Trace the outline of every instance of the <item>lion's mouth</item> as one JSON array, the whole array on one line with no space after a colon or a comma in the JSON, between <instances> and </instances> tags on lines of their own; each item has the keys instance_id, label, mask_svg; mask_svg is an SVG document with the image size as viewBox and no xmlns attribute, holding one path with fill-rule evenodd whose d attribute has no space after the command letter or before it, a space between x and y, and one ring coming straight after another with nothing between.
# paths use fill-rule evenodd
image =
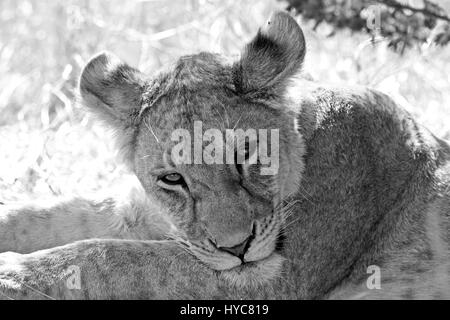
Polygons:
<instances>
[{"instance_id":1,"label":"lion's mouth","mask_svg":"<svg viewBox=\"0 0 450 320\"><path fill-rule=\"evenodd\" d=\"M280 232L275 243L275 248L272 253L268 256L259 260L253 261L246 261L245 258L240 260L242 261L241 265L239 265L231 269L232 270L243 271L247 269L257 267L259 263L260 264L265 262L265 261L269 260L275 255L276 255L280 254L283 250L285 245L286 237L284 233Z\"/></svg>"},{"instance_id":2,"label":"lion's mouth","mask_svg":"<svg viewBox=\"0 0 450 320\"><path fill-rule=\"evenodd\" d=\"M241 264L233 268L229 269L230 270L244 271L245 270L249 268L253 268L259 264L264 262L265 260L269 260L272 256L276 254L280 254L283 250L285 245L286 235L285 237L284 233L280 232L275 243L275 247L273 251L267 256L264 258L258 260L250 261L245 260L245 256L239 257L241 260ZM250 246L250 244L247 245Z\"/></svg>"},{"instance_id":3,"label":"lion's mouth","mask_svg":"<svg viewBox=\"0 0 450 320\"><path fill-rule=\"evenodd\" d=\"M237 248L225 248L219 247L208 238L200 242L189 242L189 249L196 257L211 268L218 271L239 270L251 269L262 263L273 255L280 255L284 248L286 238L284 235L283 228L270 216L263 226L259 225L257 230L254 225L252 234L245 242L245 248L244 243Z\"/></svg>"}]
</instances>

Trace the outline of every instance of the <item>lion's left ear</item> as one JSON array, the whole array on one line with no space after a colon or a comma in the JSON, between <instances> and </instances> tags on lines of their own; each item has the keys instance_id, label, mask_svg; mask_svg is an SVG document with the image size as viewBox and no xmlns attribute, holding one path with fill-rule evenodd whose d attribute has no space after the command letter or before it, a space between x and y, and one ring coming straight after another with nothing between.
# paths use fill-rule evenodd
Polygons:
<instances>
[{"instance_id":1,"label":"lion's left ear","mask_svg":"<svg viewBox=\"0 0 450 320\"><path fill-rule=\"evenodd\" d=\"M254 39L246 45L239 61L234 66L234 82L236 89L239 93L244 93L264 91L269 91L272 93L280 93L286 86L286 81L300 70L303 62L306 50L303 32L295 20L287 12L274 12L267 22L258 32Z\"/></svg>"}]
</instances>

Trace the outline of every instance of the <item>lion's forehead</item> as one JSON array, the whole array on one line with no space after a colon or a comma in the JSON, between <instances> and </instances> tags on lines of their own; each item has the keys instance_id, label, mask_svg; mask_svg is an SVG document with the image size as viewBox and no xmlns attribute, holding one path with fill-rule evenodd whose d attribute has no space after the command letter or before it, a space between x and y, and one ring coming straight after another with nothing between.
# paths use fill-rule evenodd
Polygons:
<instances>
[{"instance_id":1,"label":"lion's forehead","mask_svg":"<svg viewBox=\"0 0 450 320\"><path fill-rule=\"evenodd\" d=\"M164 131L171 131L177 128L183 128L192 130L196 121L201 121L204 129L216 128L221 129L241 127L253 128L258 127L279 126L276 120L278 112L268 104L258 103L245 98L235 92L231 64L220 55L203 52L199 54L181 57L173 67L156 76L149 84L143 99L143 108L146 113L147 122L152 122L153 128Z\"/></svg>"},{"instance_id":2,"label":"lion's forehead","mask_svg":"<svg viewBox=\"0 0 450 320\"><path fill-rule=\"evenodd\" d=\"M170 92L184 90L196 91L201 89L222 87L233 88L233 75L231 63L224 57L219 55L206 52L202 52L194 55L189 55L179 58L177 62L168 68L161 70L157 75L152 75L152 79L148 82L147 89L145 94L147 98L154 97L160 95L166 95Z\"/></svg>"},{"instance_id":3,"label":"lion's forehead","mask_svg":"<svg viewBox=\"0 0 450 320\"><path fill-rule=\"evenodd\" d=\"M267 106L243 101L238 97L226 96L217 89L212 91L204 90L193 92L185 92L181 90L168 95L160 100L146 115L141 122L141 131L157 135L160 141L170 144L173 136L179 129L186 130L192 138L199 132L203 138L205 133L216 135L219 131L225 140L227 136L240 133L245 134L258 133L262 130L281 130L288 127L289 122L278 111Z\"/></svg>"}]
</instances>

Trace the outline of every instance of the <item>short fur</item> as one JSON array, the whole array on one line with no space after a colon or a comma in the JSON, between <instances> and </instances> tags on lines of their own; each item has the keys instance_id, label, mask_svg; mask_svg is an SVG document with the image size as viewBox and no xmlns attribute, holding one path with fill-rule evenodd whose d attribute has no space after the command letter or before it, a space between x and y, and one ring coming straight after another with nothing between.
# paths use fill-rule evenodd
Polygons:
<instances>
[{"instance_id":1,"label":"short fur","mask_svg":"<svg viewBox=\"0 0 450 320\"><path fill-rule=\"evenodd\" d=\"M80 90L84 104L117 132L118 147L142 184L122 200L112 198L102 201L76 199L43 209L35 206L20 208L0 207L0 251L16 251L0 254L0 298L115 299L193 299L242 298L299 299L450 298L450 145L430 133L385 95L366 88L332 88L298 77L305 53L304 34L288 14L279 12L274 14L245 49L240 60L231 64L219 56L208 53L182 57L172 69L151 78L124 64L111 54L102 54L92 59L81 75ZM280 171L273 177L260 176L253 166L246 166L241 174L231 165L174 165L167 155L173 145L169 134L176 128L192 129L195 120L201 120L205 128L275 128L280 130ZM183 173L189 188L167 190L158 183L158 176L171 170ZM366 285L370 265L381 267L381 289L370 290ZM223 250L240 243L250 236L251 240L245 256L246 263ZM69 267L74 265L81 269L81 290L71 289L66 285Z\"/></svg>"}]
</instances>

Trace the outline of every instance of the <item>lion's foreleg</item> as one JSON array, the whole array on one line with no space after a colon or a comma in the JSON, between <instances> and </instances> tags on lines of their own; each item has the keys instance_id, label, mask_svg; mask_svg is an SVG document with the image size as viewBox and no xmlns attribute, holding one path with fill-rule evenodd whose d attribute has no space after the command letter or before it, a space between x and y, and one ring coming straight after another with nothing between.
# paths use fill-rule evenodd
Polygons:
<instances>
[{"instance_id":1,"label":"lion's foreleg","mask_svg":"<svg viewBox=\"0 0 450 320\"><path fill-rule=\"evenodd\" d=\"M12 251L22 253L29 253L35 251L54 247L80 240L96 238L139 239L149 240L162 238L165 226L163 221L156 215L157 208L152 208L148 200L127 202L119 202L113 199L93 200L76 198L61 201L51 204L47 203L43 205L31 204L22 206L14 205L0 205L0 252Z\"/></svg>"},{"instance_id":2,"label":"lion's foreleg","mask_svg":"<svg viewBox=\"0 0 450 320\"><path fill-rule=\"evenodd\" d=\"M207 299L220 296L217 275L210 269L200 263L196 259L173 242L165 241L90 240L86 240L60 247L27 254L6 253L0 254L0 299L142 299L171 299L182 298Z\"/></svg>"}]
</instances>

